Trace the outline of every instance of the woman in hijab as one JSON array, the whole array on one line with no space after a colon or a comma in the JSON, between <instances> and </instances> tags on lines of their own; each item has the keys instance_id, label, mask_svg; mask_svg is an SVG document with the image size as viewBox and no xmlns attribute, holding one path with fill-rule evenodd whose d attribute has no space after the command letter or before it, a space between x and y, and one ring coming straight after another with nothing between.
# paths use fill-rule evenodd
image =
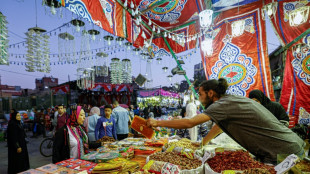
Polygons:
<instances>
[{"instance_id":1,"label":"woman in hijab","mask_svg":"<svg viewBox=\"0 0 310 174\"><path fill-rule=\"evenodd\" d=\"M9 174L13 174L21 172L29 169L30 167L29 163L29 159L27 147L25 139L26 135L24 130L21 124L21 117L20 113L16 112L14 112L10 115L12 116L8 126L7 132L8 134L7 140L8 148L8 172Z\"/></svg>"},{"instance_id":2,"label":"woman in hijab","mask_svg":"<svg viewBox=\"0 0 310 174\"><path fill-rule=\"evenodd\" d=\"M280 103L271 101L267 96L265 96L263 92L259 90L252 90L249 94L249 98L250 98L261 104L273 114L279 121L284 122L289 122L289 118L285 111L283 107Z\"/></svg>"},{"instance_id":3,"label":"woman in hijab","mask_svg":"<svg viewBox=\"0 0 310 174\"><path fill-rule=\"evenodd\" d=\"M81 106L77 106L76 112L72 112L72 114L69 120L66 125L61 128L56 132L53 147L53 159L52 157L53 163L54 163L71 158L75 158L80 159L83 155L88 153L88 137L86 133L85 127L83 125L85 117L85 113ZM100 143L94 143L89 145L93 147L91 148L96 148L100 146Z\"/></svg>"},{"instance_id":4,"label":"woman in hijab","mask_svg":"<svg viewBox=\"0 0 310 174\"><path fill-rule=\"evenodd\" d=\"M86 118L85 123L84 121L84 125L86 129L89 140L90 141L96 141L95 134L95 129L98 119L102 118L100 116L100 109L97 107L93 107L90 111L90 116Z\"/></svg>"}]
</instances>

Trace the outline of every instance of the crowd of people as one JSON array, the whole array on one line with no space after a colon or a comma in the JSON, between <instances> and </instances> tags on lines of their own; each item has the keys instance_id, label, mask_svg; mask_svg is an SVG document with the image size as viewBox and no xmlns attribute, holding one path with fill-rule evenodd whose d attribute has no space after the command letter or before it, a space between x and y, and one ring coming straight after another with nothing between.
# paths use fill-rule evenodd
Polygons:
<instances>
[{"instance_id":1,"label":"crowd of people","mask_svg":"<svg viewBox=\"0 0 310 174\"><path fill-rule=\"evenodd\" d=\"M205 108L205 111L201 112L191 99L176 118L169 120L160 120L155 119L167 113L167 108L163 107L149 105L145 108L141 109L135 106L131 105L127 108L122 108L116 100L112 105L107 105L100 107L92 107L88 105L79 106L75 104L68 108L63 105L59 105L52 109L34 110L35 116L32 127L33 134L33 138L38 137L41 133L45 138L47 129L53 132L54 140L52 161L55 163L70 158L81 158L81 156L88 153L89 148L95 148L101 146L101 142L96 141L105 136L111 137L118 141L127 138L129 133L137 133L129 127L135 114L148 120L148 126L153 127L165 127L178 129L177 135L196 141L202 139L202 144L208 144L210 140L222 132L224 132L242 146L263 162L275 163L276 154L288 154L293 153L302 156L304 143L297 135L287 128L288 116L280 104L273 102L260 91L256 90L251 91L248 98L225 94L228 86L225 79L209 80L202 83L199 89L199 99L201 103ZM17 173L29 169L29 159L26 142L25 122L22 122L21 115L16 110L12 109L8 126L7 134L9 158L8 173Z\"/></svg>"}]
</instances>

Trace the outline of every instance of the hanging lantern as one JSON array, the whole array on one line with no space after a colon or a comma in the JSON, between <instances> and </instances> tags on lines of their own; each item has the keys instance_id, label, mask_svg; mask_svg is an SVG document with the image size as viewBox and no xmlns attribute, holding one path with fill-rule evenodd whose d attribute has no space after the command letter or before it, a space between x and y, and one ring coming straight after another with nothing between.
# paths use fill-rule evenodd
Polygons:
<instances>
[{"instance_id":1,"label":"hanging lantern","mask_svg":"<svg viewBox=\"0 0 310 174\"><path fill-rule=\"evenodd\" d=\"M135 53L135 55L138 55L140 50L139 48L134 48L133 50Z\"/></svg>"},{"instance_id":2,"label":"hanging lantern","mask_svg":"<svg viewBox=\"0 0 310 174\"><path fill-rule=\"evenodd\" d=\"M80 47L79 56L79 67L84 68L84 69L89 68L93 66L93 62L91 61L86 61L84 60L88 60L92 55L90 48L90 40L89 36L88 31L84 30L83 29L82 34Z\"/></svg>"},{"instance_id":3,"label":"hanging lantern","mask_svg":"<svg viewBox=\"0 0 310 174\"><path fill-rule=\"evenodd\" d=\"M168 75L167 77L169 81L172 81L172 77L174 77L172 75Z\"/></svg>"},{"instance_id":4,"label":"hanging lantern","mask_svg":"<svg viewBox=\"0 0 310 174\"><path fill-rule=\"evenodd\" d=\"M265 11L270 19L272 17L270 16L275 16L277 10L278 4L278 2L273 2L271 3L270 3L266 5L262 8L262 19L265 20Z\"/></svg>"},{"instance_id":5,"label":"hanging lantern","mask_svg":"<svg viewBox=\"0 0 310 174\"><path fill-rule=\"evenodd\" d=\"M5 16L0 12L0 65L8 65L9 63L8 61L9 59L8 46L9 48L8 43L9 43L8 36L7 21Z\"/></svg>"},{"instance_id":6,"label":"hanging lantern","mask_svg":"<svg viewBox=\"0 0 310 174\"><path fill-rule=\"evenodd\" d=\"M100 34L101 33L97 30L91 29L93 30L88 30L89 35L90 33L91 39L91 40L95 41L96 40L96 36Z\"/></svg>"},{"instance_id":7,"label":"hanging lantern","mask_svg":"<svg viewBox=\"0 0 310 174\"><path fill-rule=\"evenodd\" d=\"M131 73L132 75L131 61L128 59L123 59L122 62L123 79L123 83L131 83L132 81L132 77Z\"/></svg>"},{"instance_id":8,"label":"hanging lantern","mask_svg":"<svg viewBox=\"0 0 310 174\"><path fill-rule=\"evenodd\" d=\"M231 25L232 32L232 36L235 37L242 35L244 33L245 25L245 20L240 20L233 22Z\"/></svg>"},{"instance_id":9,"label":"hanging lantern","mask_svg":"<svg viewBox=\"0 0 310 174\"><path fill-rule=\"evenodd\" d=\"M132 43L128 42L125 43L125 44L127 48L127 50L131 50L130 49L132 45Z\"/></svg>"},{"instance_id":10,"label":"hanging lantern","mask_svg":"<svg viewBox=\"0 0 310 174\"><path fill-rule=\"evenodd\" d=\"M213 11L209 9L207 9L199 13L200 25L202 28L206 28L208 29L211 25L212 23L212 19Z\"/></svg>"},{"instance_id":11,"label":"hanging lantern","mask_svg":"<svg viewBox=\"0 0 310 174\"><path fill-rule=\"evenodd\" d=\"M202 40L201 47L204 53L208 55L209 56L211 56L213 53L213 47L212 42L214 41L210 38L206 38L203 42Z\"/></svg>"},{"instance_id":12,"label":"hanging lantern","mask_svg":"<svg viewBox=\"0 0 310 174\"><path fill-rule=\"evenodd\" d=\"M77 71L77 86L81 89L92 89L95 85L95 76L94 69L90 68L78 68Z\"/></svg>"},{"instance_id":13,"label":"hanging lantern","mask_svg":"<svg viewBox=\"0 0 310 174\"><path fill-rule=\"evenodd\" d=\"M66 32L64 33L60 33L58 36L58 54L62 57L59 57L59 61L63 61L64 60L68 62L75 61L75 56L70 54L75 52L75 45L74 36Z\"/></svg>"},{"instance_id":14,"label":"hanging lantern","mask_svg":"<svg viewBox=\"0 0 310 174\"><path fill-rule=\"evenodd\" d=\"M103 52L99 52L95 55L97 56L95 68L94 67L95 71L95 75L98 76L108 76L109 72L108 65L108 58L107 60L108 54Z\"/></svg>"},{"instance_id":15,"label":"hanging lantern","mask_svg":"<svg viewBox=\"0 0 310 174\"><path fill-rule=\"evenodd\" d=\"M308 20L310 6L305 6L297 8L289 13L289 21L291 26L297 26L306 22L307 22L307 18Z\"/></svg>"},{"instance_id":16,"label":"hanging lantern","mask_svg":"<svg viewBox=\"0 0 310 174\"><path fill-rule=\"evenodd\" d=\"M153 79L152 78L152 62L153 58L151 57L150 56L147 60L146 65L146 72L145 76L147 79L146 87L149 88L153 87L152 86Z\"/></svg>"},{"instance_id":17,"label":"hanging lantern","mask_svg":"<svg viewBox=\"0 0 310 174\"><path fill-rule=\"evenodd\" d=\"M168 67L163 67L162 69L164 73L166 73L168 69Z\"/></svg>"},{"instance_id":18,"label":"hanging lantern","mask_svg":"<svg viewBox=\"0 0 310 174\"><path fill-rule=\"evenodd\" d=\"M58 14L61 18L62 16L62 11L61 4L56 0L43 0L42 3L44 6L45 4L45 7L49 7L50 9L50 14L54 15ZM45 10L47 14L47 8Z\"/></svg>"},{"instance_id":19,"label":"hanging lantern","mask_svg":"<svg viewBox=\"0 0 310 174\"><path fill-rule=\"evenodd\" d=\"M119 38L116 38L116 40L120 46L122 45L122 41L125 39L121 37L117 37Z\"/></svg>"},{"instance_id":20,"label":"hanging lantern","mask_svg":"<svg viewBox=\"0 0 310 174\"><path fill-rule=\"evenodd\" d=\"M120 59L118 58L112 58L111 61L110 65L111 73L111 83L114 84L119 84L123 83L123 77L122 64L120 63Z\"/></svg>"},{"instance_id":21,"label":"hanging lantern","mask_svg":"<svg viewBox=\"0 0 310 174\"><path fill-rule=\"evenodd\" d=\"M75 30L76 32L80 32L80 27L86 26L84 25L86 24L82 21L78 19L75 19L70 22L74 27L75 25Z\"/></svg>"},{"instance_id":22,"label":"hanging lantern","mask_svg":"<svg viewBox=\"0 0 310 174\"><path fill-rule=\"evenodd\" d=\"M44 69L44 64L48 62L49 65L49 60L44 60L48 57L50 56L45 54L49 54L49 44L48 46L49 40L49 36L47 36L43 37L43 33L47 31L43 29L38 27L33 27L35 28L29 28L27 34L26 32L27 39L26 37L27 51L27 55L26 61L27 59L26 66L26 71L31 72L37 71L40 72L45 72L49 71L48 69Z\"/></svg>"},{"instance_id":23,"label":"hanging lantern","mask_svg":"<svg viewBox=\"0 0 310 174\"><path fill-rule=\"evenodd\" d=\"M162 58L158 58L156 59L157 63L157 64L161 64Z\"/></svg>"},{"instance_id":24,"label":"hanging lantern","mask_svg":"<svg viewBox=\"0 0 310 174\"><path fill-rule=\"evenodd\" d=\"M110 46L111 45L111 41L115 39L114 38L113 36L106 35L108 36L104 36L104 38L107 42L108 40L108 45Z\"/></svg>"}]
</instances>

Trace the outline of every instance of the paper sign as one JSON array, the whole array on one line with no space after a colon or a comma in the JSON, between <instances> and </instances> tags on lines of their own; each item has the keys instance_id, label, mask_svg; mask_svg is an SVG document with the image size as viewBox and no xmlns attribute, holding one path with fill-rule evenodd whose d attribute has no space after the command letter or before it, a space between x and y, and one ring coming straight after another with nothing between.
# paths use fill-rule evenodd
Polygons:
<instances>
[{"instance_id":1,"label":"paper sign","mask_svg":"<svg viewBox=\"0 0 310 174\"><path fill-rule=\"evenodd\" d=\"M281 174L287 172L290 168L294 167L299 160L298 156L294 155L296 154L292 154L290 155L283 161L274 168L277 172L277 174Z\"/></svg>"}]
</instances>

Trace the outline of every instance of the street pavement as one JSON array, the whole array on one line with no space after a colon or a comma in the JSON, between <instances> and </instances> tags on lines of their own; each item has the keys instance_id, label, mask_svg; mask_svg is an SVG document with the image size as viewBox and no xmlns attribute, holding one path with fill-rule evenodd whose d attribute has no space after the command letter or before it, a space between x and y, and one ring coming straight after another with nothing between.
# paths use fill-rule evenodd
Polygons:
<instances>
[{"instance_id":1,"label":"street pavement","mask_svg":"<svg viewBox=\"0 0 310 174\"><path fill-rule=\"evenodd\" d=\"M30 163L30 168L36 168L52 162L52 157L45 157L40 154L40 150L39 150L41 142L42 142L44 138L43 139L42 135L38 136L38 138L29 138L32 136L32 132L28 131L27 134L29 141L29 142L27 145ZM8 161L8 149L6 146L7 142L6 141L2 141L1 143L0 141L0 174L5 174L7 173Z\"/></svg>"}]
</instances>

